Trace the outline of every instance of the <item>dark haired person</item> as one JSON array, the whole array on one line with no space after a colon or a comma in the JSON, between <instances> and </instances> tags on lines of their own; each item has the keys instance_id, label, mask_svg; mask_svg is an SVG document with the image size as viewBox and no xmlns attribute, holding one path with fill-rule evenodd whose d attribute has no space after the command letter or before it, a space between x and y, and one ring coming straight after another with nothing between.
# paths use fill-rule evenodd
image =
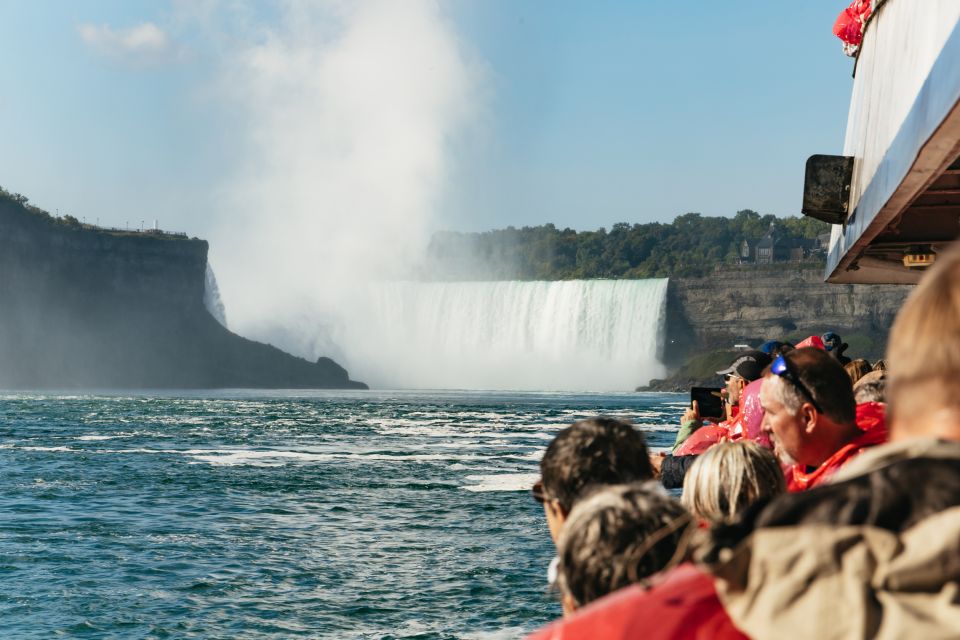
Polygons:
<instances>
[{"instance_id":1,"label":"dark haired person","mask_svg":"<svg viewBox=\"0 0 960 640\"><path fill-rule=\"evenodd\" d=\"M589 494L578 502L571 512L558 541L558 585L562 594L565 616L618 589L641 581L668 567L694 521L678 501L667 495L659 483L649 482L605 486Z\"/></svg>"},{"instance_id":2,"label":"dark haired person","mask_svg":"<svg viewBox=\"0 0 960 640\"><path fill-rule=\"evenodd\" d=\"M942 254L905 303L892 327L887 352L891 442L865 451L825 483L809 491L785 495L751 512L736 526L714 531L713 545L702 554L700 567L684 566L669 572L662 583L648 592L636 587L625 589L572 618L537 633L537 640L609 637L653 640L671 638L782 637L787 629L791 638L952 638L960 627L960 490L960 326L960 245Z\"/></svg>"},{"instance_id":3,"label":"dark haired person","mask_svg":"<svg viewBox=\"0 0 960 640\"><path fill-rule=\"evenodd\" d=\"M774 362L761 387L760 400L764 410L763 431L769 435L775 453L784 465L790 465L787 472L788 490L793 491L807 490L823 482L850 460L867 448L886 441L887 434L882 422L873 421L867 430L858 425L858 415L851 380L839 362L824 351L816 348L801 348L780 356Z\"/></svg>"},{"instance_id":4,"label":"dark haired person","mask_svg":"<svg viewBox=\"0 0 960 640\"><path fill-rule=\"evenodd\" d=\"M577 422L560 431L548 446L540 463L541 478L534 487L533 493L538 502L542 502L551 536L556 545L560 532L576 500L589 488L596 485L622 484L652 479L654 475L643 435L634 426L616 419L600 417Z\"/></svg>"},{"instance_id":5,"label":"dark haired person","mask_svg":"<svg viewBox=\"0 0 960 640\"><path fill-rule=\"evenodd\" d=\"M858 358L844 365L845 370L853 383L855 385L859 380L873 371L871 364L866 359Z\"/></svg>"},{"instance_id":6,"label":"dark haired person","mask_svg":"<svg viewBox=\"0 0 960 640\"><path fill-rule=\"evenodd\" d=\"M821 338L825 350L842 365L850 364L851 358L843 355L849 345L843 342L841 337L836 333L831 331L822 335Z\"/></svg>"}]
</instances>

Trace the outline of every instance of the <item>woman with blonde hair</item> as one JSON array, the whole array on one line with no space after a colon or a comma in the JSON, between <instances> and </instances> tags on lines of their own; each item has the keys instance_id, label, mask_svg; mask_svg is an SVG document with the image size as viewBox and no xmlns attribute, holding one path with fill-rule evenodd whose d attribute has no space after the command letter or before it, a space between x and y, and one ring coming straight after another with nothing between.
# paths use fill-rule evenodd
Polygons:
<instances>
[{"instance_id":1,"label":"woman with blonde hair","mask_svg":"<svg viewBox=\"0 0 960 640\"><path fill-rule=\"evenodd\" d=\"M731 523L747 507L760 499L774 497L786 492L786 481L782 470L773 452L750 441L722 442L710 448L696 460L686 475L681 502L700 522L710 525Z\"/></svg>"}]
</instances>

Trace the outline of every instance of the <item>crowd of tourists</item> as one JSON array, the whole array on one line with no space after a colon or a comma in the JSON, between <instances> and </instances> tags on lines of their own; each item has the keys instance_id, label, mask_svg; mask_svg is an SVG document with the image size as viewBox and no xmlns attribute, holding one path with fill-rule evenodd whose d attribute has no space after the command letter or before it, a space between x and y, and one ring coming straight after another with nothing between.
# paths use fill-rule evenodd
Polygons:
<instances>
[{"instance_id":1,"label":"crowd of tourists","mask_svg":"<svg viewBox=\"0 0 960 640\"><path fill-rule=\"evenodd\" d=\"M532 635L534 639L619 638L944 638L960 636L960 247L941 255L902 307L892 328L884 361L849 360L841 339L833 332L795 344L773 341L739 354L721 374L725 379L723 414L710 421L694 402L683 417L671 454L649 454L641 431L622 421L603 417L578 422L561 431L545 450L533 495L542 504L557 555L548 572L562 599L564 618ZM682 489L679 501L666 488Z\"/></svg>"}]
</instances>

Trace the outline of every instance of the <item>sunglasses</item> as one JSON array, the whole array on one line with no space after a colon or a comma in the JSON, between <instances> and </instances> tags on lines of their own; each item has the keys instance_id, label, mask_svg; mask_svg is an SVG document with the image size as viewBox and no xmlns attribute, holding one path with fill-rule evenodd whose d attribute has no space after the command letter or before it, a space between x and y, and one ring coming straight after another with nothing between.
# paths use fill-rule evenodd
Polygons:
<instances>
[{"instance_id":1,"label":"sunglasses","mask_svg":"<svg viewBox=\"0 0 960 640\"><path fill-rule=\"evenodd\" d=\"M787 380L804 395L819 413L824 413L820 406L813 397L813 395L809 388L801 381L799 376L796 371L792 368L790 362L781 355L774 360L771 366L771 373Z\"/></svg>"}]
</instances>

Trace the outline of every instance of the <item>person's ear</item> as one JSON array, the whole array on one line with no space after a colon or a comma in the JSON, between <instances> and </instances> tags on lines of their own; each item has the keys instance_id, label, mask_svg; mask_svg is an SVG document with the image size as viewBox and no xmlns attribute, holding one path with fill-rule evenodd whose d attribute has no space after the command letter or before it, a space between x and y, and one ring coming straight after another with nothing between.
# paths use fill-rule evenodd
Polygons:
<instances>
[{"instance_id":1,"label":"person's ear","mask_svg":"<svg viewBox=\"0 0 960 640\"><path fill-rule=\"evenodd\" d=\"M813 405L809 402L803 404L801 408L801 417L805 425L804 429L807 434L811 434L816 429L819 413Z\"/></svg>"},{"instance_id":2,"label":"person's ear","mask_svg":"<svg viewBox=\"0 0 960 640\"><path fill-rule=\"evenodd\" d=\"M564 524L568 516L568 513L563 507L558 500L549 500L548 502L549 506L553 512L554 516L558 521L561 525Z\"/></svg>"},{"instance_id":3,"label":"person's ear","mask_svg":"<svg viewBox=\"0 0 960 640\"><path fill-rule=\"evenodd\" d=\"M566 617L572 615L577 609L576 601L574 599L569 593L563 593L562 597L562 601L563 615Z\"/></svg>"}]
</instances>

